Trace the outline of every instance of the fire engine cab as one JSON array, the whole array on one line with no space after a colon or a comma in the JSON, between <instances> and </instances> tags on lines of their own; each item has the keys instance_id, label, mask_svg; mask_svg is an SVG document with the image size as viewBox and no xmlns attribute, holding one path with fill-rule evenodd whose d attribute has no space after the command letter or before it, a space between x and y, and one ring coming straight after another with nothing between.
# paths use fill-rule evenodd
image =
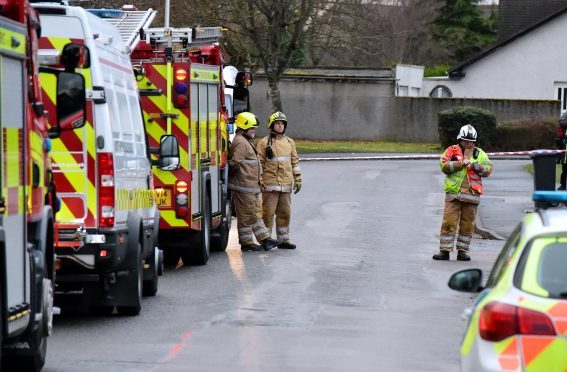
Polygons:
<instances>
[{"instance_id":1,"label":"fire engine cab","mask_svg":"<svg viewBox=\"0 0 567 372\"><path fill-rule=\"evenodd\" d=\"M165 26L161 28L149 28L156 14L154 10L138 11L129 6L119 10L91 10L96 14L117 27L132 50L130 58L137 77L146 124L146 133L151 145L156 148L162 135L171 134L178 138L180 149L180 168L170 173L154 168L153 175L156 202L161 213L159 240L165 256L165 264L176 265L181 257L184 263L202 265L207 263L210 250L226 250L231 223L231 205L227 186L228 170L227 160L229 135L227 127L238 111L249 111L247 86L252 83L250 74L236 71L229 86L222 77L227 68L234 72L234 67L224 67L224 60L219 43L222 33L221 27L169 28L168 11L166 4Z\"/></svg>"},{"instance_id":2,"label":"fire engine cab","mask_svg":"<svg viewBox=\"0 0 567 372\"><path fill-rule=\"evenodd\" d=\"M40 88L37 40L40 27L39 18L26 0L0 0L0 282L0 345L2 368L10 370L40 370L45 362L47 340L52 328L53 304L53 290L55 266L54 241L54 223L57 206L54 183L48 154L52 148L50 138L57 138L61 133L82 127L85 123L85 82L82 76L74 73L75 68L88 63L88 48L75 44L62 45L62 52L53 56L62 66L61 70L42 69L53 76L56 86L53 96L43 96ZM50 104L54 109L54 120L48 129L46 109Z\"/></svg>"}]
</instances>

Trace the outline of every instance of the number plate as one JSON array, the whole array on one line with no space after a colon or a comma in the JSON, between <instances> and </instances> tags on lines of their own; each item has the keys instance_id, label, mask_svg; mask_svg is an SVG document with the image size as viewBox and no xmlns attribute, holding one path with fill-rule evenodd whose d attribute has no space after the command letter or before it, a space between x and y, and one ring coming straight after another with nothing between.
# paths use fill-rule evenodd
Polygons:
<instances>
[{"instance_id":1,"label":"number plate","mask_svg":"<svg viewBox=\"0 0 567 372\"><path fill-rule=\"evenodd\" d=\"M154 198L157 206L160 207L171 207L172 203L172 199L171 190L162 188L159 188L154 190Z\"/></svg>"}]
</instances>

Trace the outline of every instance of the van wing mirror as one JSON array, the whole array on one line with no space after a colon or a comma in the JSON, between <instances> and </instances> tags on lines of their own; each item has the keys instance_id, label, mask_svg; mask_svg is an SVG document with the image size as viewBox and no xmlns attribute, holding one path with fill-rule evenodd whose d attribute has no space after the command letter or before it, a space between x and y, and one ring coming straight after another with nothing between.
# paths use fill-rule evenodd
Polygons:
<instances>
[{"instance_id":1,"label":"van wing mirror","mask_svg":"<svg viewBox=\"0 0 567 372\"><path fill-rule=\"evenodd\" d=\"M235 80L235 85L238 87L248 87L252 85L253 84L253 80L252 75L250 72L242 71L237 73Z\"/></svg>"},{"instance_id":2,"label":"van wing mirror","mask_svg":"<svg viewBox=\"0 0 567 372\"><path fill-rule=\"evenodd\" d=\"M180 165L179 144L176 136L172 135L162 135L160 142L159 156L158 163L158 167L163 170L170 171L178 169Z\"/></svg>"},{"instance_id":3,"label":"van wing mirror","mask_svg":"<svg viewBox=\"0 0 567 372\"><path fill-rule=\"evenodd\" d=\"M79 74L70 72L60 72L57 76L57 98L56 96L57 123L59 131L70 130L83 127L85 125L86 111L85 81L83 76Z\"/></svg>"},{"instance_id":4,"label":"van wing mirror","mask_svg":"<svg viewBox=\"0 0 567 372\"><path fill-rule=\"evenodd\" d=\"M75 70L75 68L90 68L90 52L88 48L84 45L79 44L75 43L69 43L64 46L61 54L61 58L60 63L64 66L65 70L69 72Z\"/></svg>"}]
</instances>

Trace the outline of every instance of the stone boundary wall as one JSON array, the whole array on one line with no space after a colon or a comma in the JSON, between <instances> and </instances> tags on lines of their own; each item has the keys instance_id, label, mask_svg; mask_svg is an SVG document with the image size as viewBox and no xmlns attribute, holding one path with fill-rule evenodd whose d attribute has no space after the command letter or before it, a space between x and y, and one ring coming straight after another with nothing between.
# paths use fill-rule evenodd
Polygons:
<instances>
[{"instance_id":1,"label":"stone boundary wall","mask_svg":"<svg viewBox=\"0 0 567 372\"><path fill-rule=\"evenodd\" d=\"M284 110L289 122L288 133L292 138L314 140L382 140L412 142L438 142L437 115L440 111L457 106L474 106L494 112L499 122L533 118L558 118L560 114L559 101L445 98L407 97L394 97L395 82L390 79L366 81L349 81L317 79L285 79L280 82L280 89ZM251 88L251 100L252 110L261 121L257 136L264 136L267 132L267 121L271 112L266 81L261 77L257 77Z\"/></svg>"}]
</instances>

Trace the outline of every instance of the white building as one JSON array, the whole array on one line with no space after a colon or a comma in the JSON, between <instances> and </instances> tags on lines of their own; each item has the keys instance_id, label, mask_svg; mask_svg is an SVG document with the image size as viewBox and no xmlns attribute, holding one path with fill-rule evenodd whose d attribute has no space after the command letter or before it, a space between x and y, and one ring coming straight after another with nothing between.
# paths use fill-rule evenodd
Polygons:
<instances>
[{"instance_id":1,"label":"white building","mask_svg":"<svg viewBox=\"0 0 567 372\"><path fill-rule=\"evenodd\" d=\"M561 112L567 111L567 48L564 41L567 36L567 7L528 28L500 42L449 71L449 77L424 78L418 95L436 97L481 98L547 100L561 100Z\"/></svg>"}]
</instances>

